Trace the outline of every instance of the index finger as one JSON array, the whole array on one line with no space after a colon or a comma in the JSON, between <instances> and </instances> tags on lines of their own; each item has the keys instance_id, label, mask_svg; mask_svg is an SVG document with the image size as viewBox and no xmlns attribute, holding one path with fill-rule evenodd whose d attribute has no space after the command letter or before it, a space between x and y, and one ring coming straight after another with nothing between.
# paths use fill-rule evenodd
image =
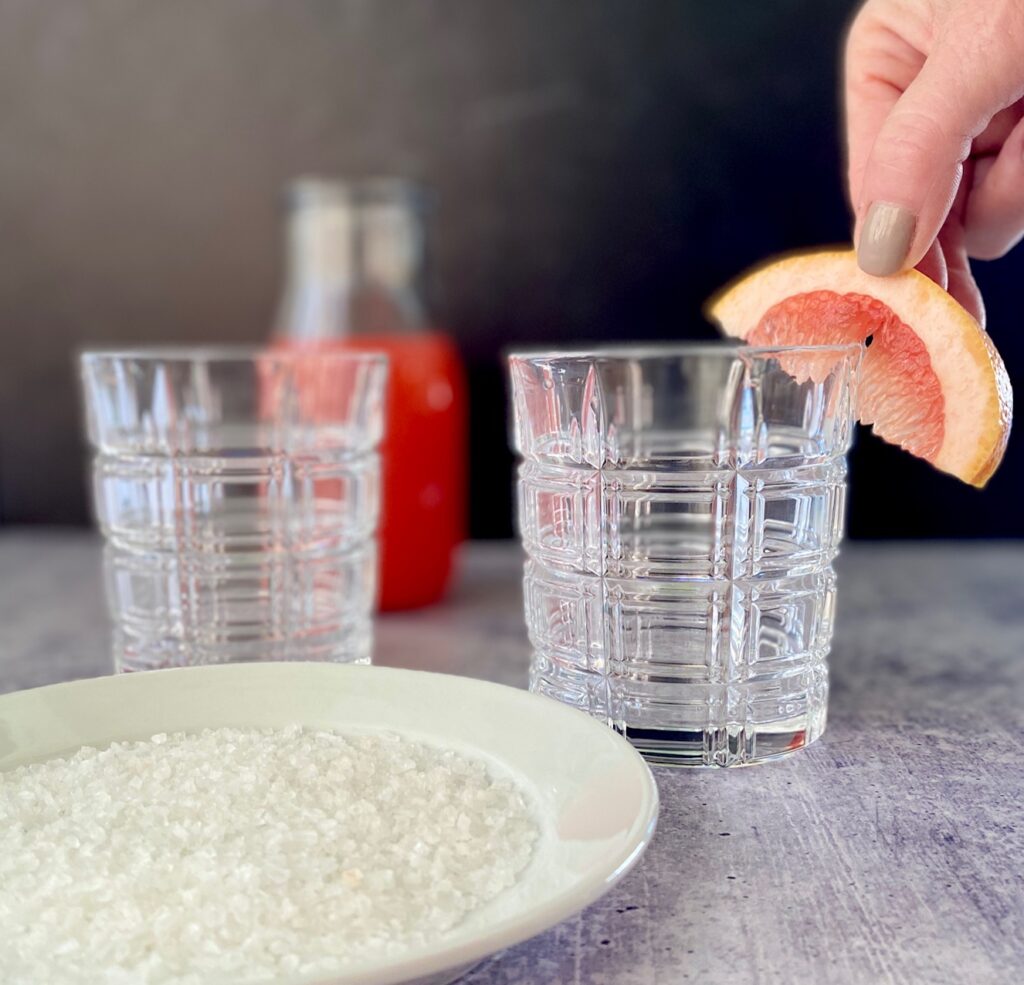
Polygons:
<instances>
[{"instance_id":1,"label":"index finger","mask_svg":"<svg viewBox=\"0 0 1024 985\"><path fill-rule=\"evenodd\" d=\"M861 192L865 169L876 138L884 122L897 101L919 72L925 61L925 55L887 25L878 20L869 7L864 9L852 23L847 39L844 60L844 100L849 202L859 224L862 209Z\"/></svg>"}]
</instances>

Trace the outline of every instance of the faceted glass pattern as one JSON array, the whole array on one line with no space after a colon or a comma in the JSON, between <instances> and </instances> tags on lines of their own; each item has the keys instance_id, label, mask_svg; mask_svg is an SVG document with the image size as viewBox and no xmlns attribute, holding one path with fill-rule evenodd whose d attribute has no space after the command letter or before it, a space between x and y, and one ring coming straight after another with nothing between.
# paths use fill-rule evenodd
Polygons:
<instances>
[{"instance_id":1,"label":"faceted glass pattern","mask_svg":"<svg viewBox=\"0 0 1024 985\"><path fill-rule=\"evenodd\" d=\"M379 505L379 462L376 450L382 435L386 358L373 354L205 350L84 354L82 367L89 435L96 452L93 470L95 511L106 541L105 562L108 602L115 626L115 664L126 670L247 660L298 659L368 662L371 648L371 618L376 582L375 532Z\"/></svg>"},{"instance_id":2,"label":"faceted glass pattern","mask_svg":"<svg viewBox=\"0 0 1024 985\"><path fill-rule=\"evenodd\" d=\"M519 529L526 552L525 613L533 649L530 687L599 717L628 737L651 762L725 766L757 762L795 751L820 736L825 724L835 585L832 563L844 530L845 453L852 437L854 386L862 349L858 346L769 349L708 345L566 354L515 355L510 358L516 447L523 459L519 472Z\"/></svg>"}]
</instances>

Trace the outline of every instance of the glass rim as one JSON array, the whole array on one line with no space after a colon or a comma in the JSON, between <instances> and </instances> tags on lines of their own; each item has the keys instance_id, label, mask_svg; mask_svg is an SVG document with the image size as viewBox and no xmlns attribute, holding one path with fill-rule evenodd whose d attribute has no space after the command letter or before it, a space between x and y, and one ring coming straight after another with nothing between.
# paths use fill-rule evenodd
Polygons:
<instances>
[{"instance_id":1,"label":"glass rim","mask_svg":"<svg viewBox=\"0 0 1024 985\"><path fill-rule=\"evenodd\" d=\"M593 348L535 349L508 351L505 356L508 361L537 362L541 361L564 362L576 360L599 360L618 361L636 358L735 357L742 355L764 356L776 353L787 355L852 354L864 351L864 342L818 344L768 345L747 345L741 340L706 340L697 342L620 344L604 345Z\"/></svg>"},{"instance_id":2,"label":"glass rim","mask_svg":"<svg viewBox=\"0 0 1024 985\"><path fill-rule=\"evenodd\" d=\"M321 362L347 364L388 365L389 359L385 351L330 349L298 346L278 348L256 345L162 346L105 349L101 348L83 349L77 355L82 366L104 361L111 361L186 364L214 364L270 362L293 363L311 359Z\"/></svg>"},{"instance_id":3,"label":"glass rim","mask_svg":"<svg viewBox=\"0 0 1024 985\"><path fill-rule=\"evenodd\" d=\"M293 208L328 205L362 206L380 204L408 204L414 207L425 205L429 198L427 187L409 178L386 174L373 174L362 176L337 176L329 174L310 173L298 176L286 185L286 199Z\"/></svg>"}]
</instances>

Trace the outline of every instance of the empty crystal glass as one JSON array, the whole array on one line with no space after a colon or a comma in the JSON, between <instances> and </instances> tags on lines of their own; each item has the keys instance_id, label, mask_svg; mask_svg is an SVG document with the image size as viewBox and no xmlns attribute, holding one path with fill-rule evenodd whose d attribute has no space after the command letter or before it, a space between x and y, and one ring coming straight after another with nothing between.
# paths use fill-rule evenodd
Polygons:
<instances>
[{"instance_id":1,"label":"empty crystal glass","mask_svg":"<svg viewBox=\"0 0 1024 985\"><path fill-rule=\"evenodd\" d=\"M862 350L859 345L770 349L712 344L583 352L519 354L510 358L516 448L524 458L519 470L519 528L526 552L525 613L534 653L530 687L600 717L626 736L650 761L681 765L739 765L787 755L819 737L825 726L835 587L833 564L844 526L845 460L854 421L854 386Z\"/></svg>"},{"instance_id":2,"label":"empty crystal glass","mask_svg":"<svg viewBox=\"0 0 1024 985\"><path fill-rule=\"evenodd\" d=\"M93 469L95 510L106 541L105 562L108 602L115 625L114 650L116 666L126 670L247 660L291 659L369 661L376 576L375 533L379 500L378 445L382 435L386 358L370 353L243 350L168 350L85 353L81 361L89 435L96 452Z\"/></svg>"}]
</instances>

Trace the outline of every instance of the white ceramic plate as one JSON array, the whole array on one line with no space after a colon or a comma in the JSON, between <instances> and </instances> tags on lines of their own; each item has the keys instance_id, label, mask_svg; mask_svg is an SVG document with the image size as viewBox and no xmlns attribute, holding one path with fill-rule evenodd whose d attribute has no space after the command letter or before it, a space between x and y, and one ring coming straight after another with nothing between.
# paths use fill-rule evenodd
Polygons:
<instances>
[{"instance_id":1,"label":"white ceramic plate","mask_svg":"<svg viewBox=\"0 0 1024 985\"><path fill-rule=\"evenodd\" d=\"M631 868L653 836L658 806L657 787L647 766L629 744L610 729L579 712L524 691L460 677L381 668L307 663L229 665L159 671L77 681L0 696L0 771L73 751L83 745L102 746L116 740L142 739L156 733L228 726L270 727L294 723L323 728L388 730L437 742L490 761L497 771L511 773L534 799L542 829L540 845L520 881L435 944L392 958L353 964L331 985L436 985L453 980L479 960L548 929L595 901ZM325 985L324 979L300 978L287 985Z\"/></svg>"}]
</instances>

